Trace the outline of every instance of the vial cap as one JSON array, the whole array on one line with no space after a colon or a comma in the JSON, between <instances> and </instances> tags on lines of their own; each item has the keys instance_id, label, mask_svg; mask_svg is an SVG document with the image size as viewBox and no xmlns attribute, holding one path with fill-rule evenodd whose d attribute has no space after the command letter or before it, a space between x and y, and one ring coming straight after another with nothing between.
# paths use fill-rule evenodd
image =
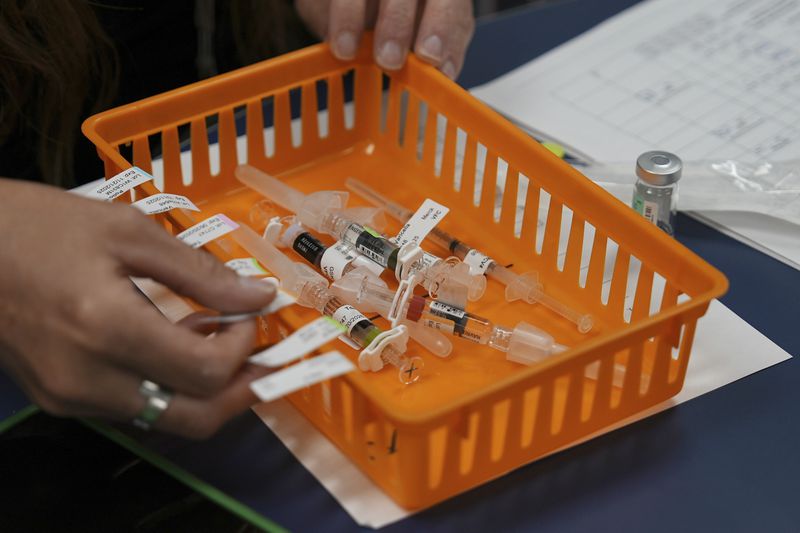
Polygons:
<instances>
[{"instance_id":1,"label":"vial cap","mask_svg":"<svg viewBox=\"0 0 800 533\"><path fill-rule=\"evenodd\" d=\"M665 186L670 185L676 182L680 179L682 172L682 162L680 158L674 154L664 151L649 151L642 154L637 158L636 167L636 174L643 181L651 185L658 186Z\"/></svg>"}]
</instances>

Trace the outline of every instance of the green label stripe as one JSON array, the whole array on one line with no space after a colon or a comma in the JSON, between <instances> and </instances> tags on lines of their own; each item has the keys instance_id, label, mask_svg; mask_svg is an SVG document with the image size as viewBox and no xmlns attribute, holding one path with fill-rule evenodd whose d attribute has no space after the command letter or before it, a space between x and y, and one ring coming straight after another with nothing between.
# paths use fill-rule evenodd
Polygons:
<instances>
[{"instance_id":1,"label":"green label stripe","mask_svg":"<svg viewBox=\"0 0 800 533\"><path fill-rule=\"evenodd\" d=\"M377 238L382 238L382 235L377 231L369 227L365 226L364 225L364 230L370 234L371 235Z\"/></svg>"}]
</instances>

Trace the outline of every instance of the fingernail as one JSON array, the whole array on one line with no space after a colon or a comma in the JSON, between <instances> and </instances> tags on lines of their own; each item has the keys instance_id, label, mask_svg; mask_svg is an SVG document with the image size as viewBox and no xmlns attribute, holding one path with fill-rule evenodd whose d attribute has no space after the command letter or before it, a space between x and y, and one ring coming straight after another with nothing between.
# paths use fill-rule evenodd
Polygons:
<instances>
[{"instance_id":1,"label":"fingernail","mask_svg":"<svg viewBox=\"0 0 800 533\"><path fill-rule=\"evenodd\" d=\"M437 62L441 61L442 57L442 51L443 47L441 39L436 35L431 35L422 42L419 53L427 59Z\"/></svg>"},{"instance_id":2,"label":"fingernail","mask_svg":"<svg viewBox=\"0 0 800 533\"><path fill-rule=\"evenodd\" d=\"M377 61L381 67L391 70L398 69L403 65L404 55L398 42L391 40L384 43L379 50L377 57Z\"/></svg>"},{"instance_id":3,"label":"fingernail","mask_svg":"<svg viewBox=\"0 0 800 533\"><path fill-rule=\"evenodd\" d=\"M356 39L354 33L347 31L342 31L335 39L333 45L333 51L335 56L340 59L352 59L356 53Z\"/></svg>"},{"instance_id":4,"label":"fingernail","mask_svg":"<svg viewBox=\"0 0 800 533\"><path fill-rule=\"evenodd\" d=\"M447 61L441 68L442 73L446 75L449 78L453 80L456 78L456 70L454 65L451 61Z\"/></svg>"},{"instance_id":5,"label":"fingernail","mask_svg":"<svg viewBox=\"0 0 800 533\"><path fill-rule=\"evenodd\" d=\"M277 289L279 286L279 282L277 278L273 277L269 276L271 277L261 278L259 281L266 284L270 285L274 288Z\"/></svg>"},{"instance_id":6,"label":"fingernail","mask_svg":"<svg viewBox=\"0 0 800 533\"><path fill-rule=\"evenodd\" d=\"M261 294L266 297L271 297L275 295L276 287L271 283L265 283L259 279L248 277L239 277L239 282L242 287L250 291L253 291Z\"/></svg>"}]
</instances>

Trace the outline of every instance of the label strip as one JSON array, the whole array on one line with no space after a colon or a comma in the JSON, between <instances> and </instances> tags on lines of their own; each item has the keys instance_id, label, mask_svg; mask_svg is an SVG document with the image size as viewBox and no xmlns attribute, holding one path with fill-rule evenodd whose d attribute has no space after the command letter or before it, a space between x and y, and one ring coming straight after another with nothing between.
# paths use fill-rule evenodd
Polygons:
<instances>
[{"instance_id":1,"label":"label strip","mask_svg":"<svg viewBox=\"0 0 800 533\"><path fill-rule=\"evenodd\" d=\"M269 402L306 387L320 382L355 370L353 363L338 351L331 351L319 356L302 361L285 369L276 372L254 381L250 385L251 389L261 401Z\"/></svg>"},{"instance_id":2,"label":"label strip","mask_svg":"<svg viewBox=\"0 0 800 533\"><path fill-rule=\"evenodd\" d=\"M471 249L464 258L463 262L470 267L470 274L475 275L483 275L494 262L491 258L475 249Z\"/></svg>"},{"instance_id":3,"label":"label strip","mask_svg":"<svg viewBox=\"0 0 800 533\"><path fill-rule=\"evenodd\" d=\"M419 244L449 211L448 208L431 199L426 199L413 215L406 223L400 231L395 239L397 245L402 246L410 242Z\"/></svg>"},{"instance_id":4,"label":"label strip","mask_svg":"<svg viewBox=\"0 0 800 533\"><path fill-rule=\"evenodd\" d=\"M284 291L279 289L276 293L275 297L271 303L264 307L256 311L243 313L238 313L214 315L205 316L197 318L197 323L202 324L208 323L215 324L226 324L233 323L260 317L278 312L282 309L296 303L296 298L290 294ZM262 281L273 283L277 288L277 279L264 277Z\"/></svg>"},{"instance_id":5,"label":"label strip","mask_svg":"<svg viewBox=\"0 0 800 533\"><path fill-rule=\"evenodd\" d=\"M221 214L217 214L199 223L176 235L177 238L193 248L198 248L240 227L225 215Z\"/></svg>"},{"instance_id":6,"label":"label strip","mask_svg":"<svg viewBox=\"0 0 800 533\"><path fill-rule=\"evenodd\" d=\"M135 166L112 177L101 184L87 195L90 197L106 201L111 201L135 187L153 179L153 176L144 171Z\"/></svg>"},{"instance_id":7,"label":"label strip","mask_svg":"<svg viewBox=\"0 0 800 533\"><path fill-rule=\"evenodd\" d=\"M188 197L180 195L164 193L159 193L135 202L131 205L148 215L158 214L163 213L176 208L185 209L193 211L201 211Z\"/></svg>"},{"instance_id":8,"label":"label strip","mask_svg":"<svg viewBox=\"0 0 800 533\"><path fill-rule=\"evenodd\" d=\"M233 270L241 276L265 276L269 274L269 272L265 270L255 258L249 257L251 258L239 258L230 260L225 263L225 266Z\"/></svg>"},{"instance_id":9,"label":"label strip","mask_svg":"<svg viewBox=\"0 0 800 533\"><path fill-rule=\"evenodd\" d=\"M280 342L261 352L250 357L249 362L269 367L279 367L296 360L317 349L341 335L345 330L344 326L326 316L322 316L298 329Z\"/></svg>"}]
</instances>

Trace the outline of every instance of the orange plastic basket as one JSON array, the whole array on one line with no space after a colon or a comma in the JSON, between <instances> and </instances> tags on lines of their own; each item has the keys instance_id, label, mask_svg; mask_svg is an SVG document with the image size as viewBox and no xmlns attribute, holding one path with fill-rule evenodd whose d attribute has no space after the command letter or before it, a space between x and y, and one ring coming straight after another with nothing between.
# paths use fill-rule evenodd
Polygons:
<instances>
[{"instance_id":1,"label":"orange plastic basket","mask_svg":"<svg viewBox=\"0 0 800 533\"><path fill-rule=\"evenodd\" d=\"M90 117L83 128L103 160L109 177L134 164L148 171L153 169L150 146L161 144L164 191L189 196L208 216L220 212L245 223L258 195L241 187L234 177L234 168L245 161L306 191L343 188L344 179L353 175L412 208L428 196L452 208L441 227L522 272L537 269L547 290L574 307L592 313L596 326L587 336L542 306L504 302L501 287L490 280L487 295L473 306L475 312L512 327L521 319L544 328L570 349L534 367L507 362L502 353L457 339L450 359L426 356L426 373L419 383L403 388L392 371L373 373L354 372L292 394L289 401L400 505L413 509L440 501L550 453L676 394L682 388L697 321L714 298L724 293L728 283L719 272L606 193L434 69L411 57L403 70L386 75L373 64L369 38L352 63L336 61L325 45L318 45ZM292 329L311 320L316 312L296 307L283 310L279 318ZM181 211L158 216L173 234L195 223ZM212 173L208 128L209 118L217 119L219 171ZM212 243L205 248L222 259L247 256L240 250ZM189 131L191 148L181 156L178 128ZM246 120L246 137L237 149L236 116ZM274 128L265 134L265 99L274 112ZM622 387L611 384L616 365L625 369ZM134 190L136 197L158 192L151 182ZM292 103L299 96L299 115L292 133ZM346 80L353 79L352 103L345 103ZM318 114L319 99L326 94L327 113ZM356 358L357 353L337 342L335 348ZM524 210L517 209L517 195L524 199ZM588 367L597 379L584 378Z\"/></svg>"}]
</instances>

